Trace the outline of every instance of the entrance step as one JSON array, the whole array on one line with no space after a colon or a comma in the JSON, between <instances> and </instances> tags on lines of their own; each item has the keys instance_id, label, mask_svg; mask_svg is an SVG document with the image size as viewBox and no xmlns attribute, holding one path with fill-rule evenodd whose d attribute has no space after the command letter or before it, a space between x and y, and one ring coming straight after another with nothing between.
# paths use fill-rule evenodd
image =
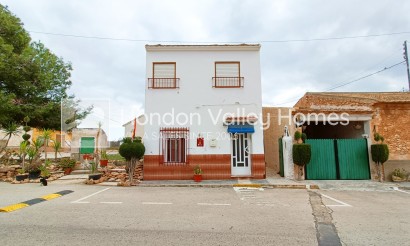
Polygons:
<instances>
[{"instance_id":1,"label":"entrance step","mask_svg":"<svg viewBox=\"0 0 410 246\"><path fill-rule=\"evenodd\" d=\"M73 171L72 171L70 175L87 174L91 173L90 172L90 170L75 170Z\"/></svg>"}]
</instances>

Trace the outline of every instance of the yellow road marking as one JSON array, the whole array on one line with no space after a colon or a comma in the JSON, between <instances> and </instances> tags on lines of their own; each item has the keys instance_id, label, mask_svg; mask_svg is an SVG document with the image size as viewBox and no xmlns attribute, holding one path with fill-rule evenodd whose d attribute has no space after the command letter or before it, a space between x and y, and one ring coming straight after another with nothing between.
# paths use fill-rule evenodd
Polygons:
<instances>
[{"instance_id":1,"label":"yellow road marking","mask_svg":"<svg viewBox=\"0 0 410 246\"><path fill-rule=\"evenodd\" d=\"M56 193L52 194L51 194L40 197L46 200L49 200L54 199L62 196L59 194L54 194Z\"/></svg>"},{"instance_id":2,"label":"yellow road marking","mask_svg":"<svg viewBox=\"0 0 410 246\"><path fill-rule=\"evenodd\" d=\"M19 203L17 204L16 204L8 206L1 208L0 207L0 212L10 212L23 208L27 207L30 205L23 203Z\"/></svg>"}]
</instances>

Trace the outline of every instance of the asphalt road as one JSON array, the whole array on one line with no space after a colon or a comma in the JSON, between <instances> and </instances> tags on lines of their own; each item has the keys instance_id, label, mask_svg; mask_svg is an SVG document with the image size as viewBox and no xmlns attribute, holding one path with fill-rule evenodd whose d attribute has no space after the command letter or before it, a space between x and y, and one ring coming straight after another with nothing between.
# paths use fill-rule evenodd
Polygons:
<instances>
[{"instance_id":1,"label":"asphalt road","mask_svg":"<svg viewBox=\"0 0 410 246\"><path fill-rule=\"evenodd\" d=\"M342 245L406 245L410 240L409 232L410 228L410 193L395 191L384 192L328 191L319 190L324 209L313 216L310 191L302 190L280 189L213 188L133 187L129 188L115 187L90 186L74 184L52 184L44 188L37 184L15 185L0 183L0 207L39 197L63 190L73 190L73 193L8 213L0 213L0 245L122 245L126 244L139 245L318 245L316 225L318 214L328 213L327 219L331 219Z\"/></svg>"}]
</instances>

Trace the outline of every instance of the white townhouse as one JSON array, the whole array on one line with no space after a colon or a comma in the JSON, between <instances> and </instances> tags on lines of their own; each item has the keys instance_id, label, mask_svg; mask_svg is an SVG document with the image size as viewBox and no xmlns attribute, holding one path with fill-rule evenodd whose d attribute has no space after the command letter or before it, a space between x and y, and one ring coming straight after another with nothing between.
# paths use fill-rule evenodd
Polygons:
<instances>
[{"instance_id":1,"label":"white townhouse","mask_svg":"<svg viewBox=\"0 0 410 246\"><path fill-rule=\"evenodd\" d=\"M261 84L260 57L260 44L239 44L237 45L146 45L146 77L147 81L145 91L145 125L144 142L146 149L144 160L144 180L192 179L194 166L199 165L203 172L203 179L229 179L237 177L265 178L265 166L263 141Z\"/></svg>"}]
</instances>

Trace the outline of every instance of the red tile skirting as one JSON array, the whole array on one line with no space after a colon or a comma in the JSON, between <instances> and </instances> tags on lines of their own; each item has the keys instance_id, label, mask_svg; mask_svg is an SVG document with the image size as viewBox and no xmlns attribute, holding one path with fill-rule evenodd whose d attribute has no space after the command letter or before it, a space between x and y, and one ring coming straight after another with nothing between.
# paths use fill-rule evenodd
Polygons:
<instances>
[{"instance_id":1,"label":"red tile skirting","mask_svg":"<svg viewBox=\"0 0 410 246\"><path fill-rule=\"evenodd\" d=\"M160 156L158 155L146 155L144 158L144 180L188 180L193 179L193 170L196 165L200 166L203 172L202 178L205 180L218 179L231 179L231 158L230 154L213 154L209 155L189 155L189 164L183 165L172 165L160 164L159 160ZM255 154L251 156L252 160L252 178L256 178L258 179L265 178L265 162L263 154Z\"/></svg>"}]
</instances>

